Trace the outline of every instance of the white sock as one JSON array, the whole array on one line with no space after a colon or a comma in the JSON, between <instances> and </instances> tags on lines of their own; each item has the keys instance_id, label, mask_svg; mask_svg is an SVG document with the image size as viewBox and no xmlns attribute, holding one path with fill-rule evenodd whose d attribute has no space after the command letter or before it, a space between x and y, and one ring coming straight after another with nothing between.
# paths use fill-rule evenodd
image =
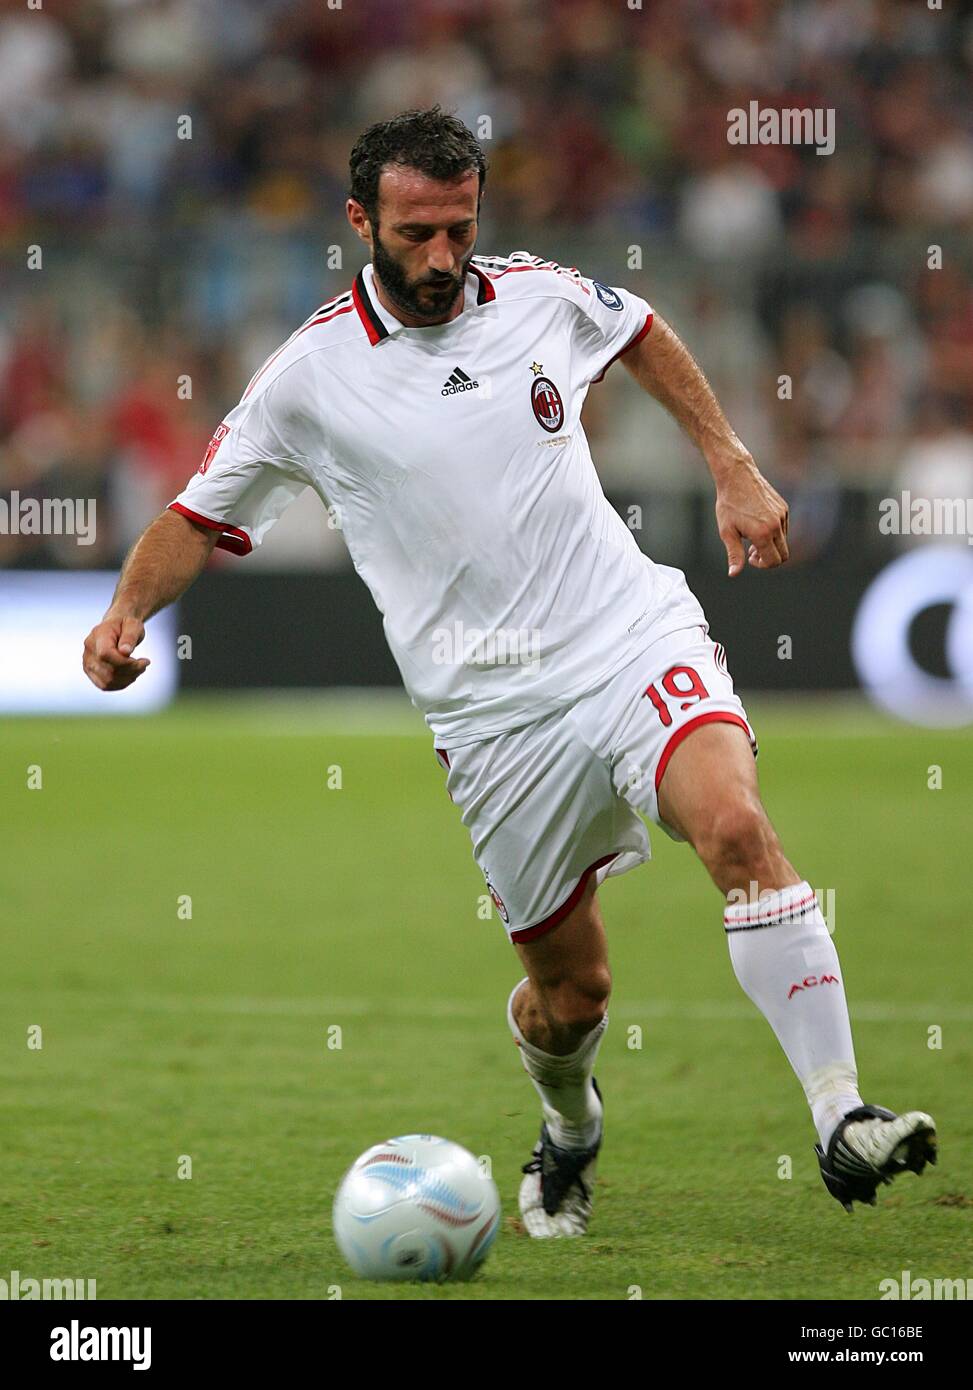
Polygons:
<instances>
[{"instance_id":1,"label":"white sock","mask_svg":"<svg viewBox=\"0 0 973 1390\"><path fill-rule=\"evenodd\" d=\"M576 1052L562 1056L549 1054L528 1043L515 1021L512 1008L514 997L525 982L526 978L516 985L508 998L507 1015L509 1024L525 1068L541 1099L544 1117L554 1144L561 1148L582 1150L596 1141L601 1127L602 1106L591 1082L591 1077L600 1042L608 1022L607 1014L584 1039Z\"/></svg>"},{"instance_id":2,"label":"white sock","mask_svg":"<svg viewBox=\"0 0 973 1390\"><path fill-rule=\"evenodd\" d=\"M759 897L759 901L727 905L724 920L732 965L742 988L768 1021L804 1088L824 1152L835 1128L845 1114L861 1105L849 1018L837 953L813 891L806 881Z\"/></svg>"}]
</instances>

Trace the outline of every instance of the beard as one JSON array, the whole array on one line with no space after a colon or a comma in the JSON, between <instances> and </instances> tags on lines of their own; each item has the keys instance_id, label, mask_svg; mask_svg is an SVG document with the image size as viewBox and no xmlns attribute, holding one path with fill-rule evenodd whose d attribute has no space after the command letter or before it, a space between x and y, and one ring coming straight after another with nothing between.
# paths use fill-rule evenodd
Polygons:
<instances>
[{"instance_id":1,"label":"beard","mask_svg":"<svg viewBox=\"0 0 973 1390\"><path fill-rule=\"evenodd\" d=\"M444 318L449 312L464 289L468 265L475 248L471 248L464 260L459 275L443 274L429 275L411 282L399 262L385 249L376 229L372 254L373 268L390 300L401 310L413 317L427 319L431 322Z\"/></svg>"}]
</instances>

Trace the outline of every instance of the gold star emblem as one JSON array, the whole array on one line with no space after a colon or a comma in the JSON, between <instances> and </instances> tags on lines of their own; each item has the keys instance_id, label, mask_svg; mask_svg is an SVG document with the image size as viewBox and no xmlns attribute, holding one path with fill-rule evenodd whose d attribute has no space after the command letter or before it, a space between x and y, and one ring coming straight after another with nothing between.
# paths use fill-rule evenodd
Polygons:
<instances>
[{"instance_id":1,"label":"gold star emblem","mask_svg":"<svg viewBox=\"0 0 973 1390\"><path fill-rule=\"evenodd\" d=\"M542 373L543 369L543 365L533 361L530 368L535 377Z\"/></svg>"}]
</instances>

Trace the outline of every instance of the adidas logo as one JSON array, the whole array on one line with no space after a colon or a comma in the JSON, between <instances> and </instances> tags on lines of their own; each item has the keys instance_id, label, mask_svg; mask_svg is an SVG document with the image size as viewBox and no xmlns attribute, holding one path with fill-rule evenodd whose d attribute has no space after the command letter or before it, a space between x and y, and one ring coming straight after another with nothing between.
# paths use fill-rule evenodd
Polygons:
<instances>
[{"instance_id":1,"label":"adidas logo","mask_svg":"<svg viewBox=\"0 0 973 1390\"><path fill-rule=\"evenodd\" d=\"M473 380L458 367L453 370L440 393L445 396L478 389L479 381Z\"/></svg>"}]
</instances>

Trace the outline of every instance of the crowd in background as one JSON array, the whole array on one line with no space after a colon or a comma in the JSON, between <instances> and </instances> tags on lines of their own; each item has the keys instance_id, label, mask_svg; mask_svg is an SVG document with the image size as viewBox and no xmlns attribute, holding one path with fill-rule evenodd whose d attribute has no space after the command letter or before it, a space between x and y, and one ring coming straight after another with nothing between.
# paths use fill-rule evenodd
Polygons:
<instances>
[{"instance_id":1,"label":"crowd in background","mask_svg":"<svg viewBox=\"0 0 973 1390\"><path fill-rule=\"evenodd\" d=\"M973 9L957 0L932 10L920 0L341 0L45 0L40 10L7 0L0 14L0 495L97 498L100 518L96 545L0 536L0 564L112 565L197 467L209 437L265 355L322 301L348 287L364 256L344 219L348 151L361 128L398 110L441 102L481 136L490 164L479 249L495 254L524 247L645 295L691 346L760 466L793 501L797 553L814 554L835 530L847 487L973 496ZM671 422L616 367L590 395L584 420L607 492L659 501L701 488L705 467ZM834 110L836 148L728 143L728 111L760 107ZM341 563L342 548L322 509L299 502L247 565Z\"/></svg>"}]
</instances>

